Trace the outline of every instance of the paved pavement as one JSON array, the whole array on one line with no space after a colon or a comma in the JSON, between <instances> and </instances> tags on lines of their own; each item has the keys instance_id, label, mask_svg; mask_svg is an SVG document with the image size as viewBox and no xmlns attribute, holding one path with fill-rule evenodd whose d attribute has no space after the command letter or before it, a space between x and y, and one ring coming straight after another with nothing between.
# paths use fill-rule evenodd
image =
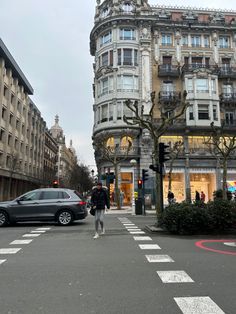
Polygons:
<instances>
[{"instance_id":1,"label":"paved pavement","mask_svg":"<svg viewBox=\"0 0 236 314\"><path fill-rule=\"evenodd\" d=\"M67 227L61 227L54 224L24 224L0 229L0 314L7 314L87 314L91 313L102 314L202 314L235 314L236 304L235 294L236 282L235 272L236 244L235 236L218 237L198 236L173 236L165 234L148 233L144 226L155 223L155 216L151 213L146 216L133 216L128 211L122 214L109 211L105 218L106 234L97 240L93 240L94 228L93 216L88 217L85 221L79 222Z\"/></svg>"}]
</instances>

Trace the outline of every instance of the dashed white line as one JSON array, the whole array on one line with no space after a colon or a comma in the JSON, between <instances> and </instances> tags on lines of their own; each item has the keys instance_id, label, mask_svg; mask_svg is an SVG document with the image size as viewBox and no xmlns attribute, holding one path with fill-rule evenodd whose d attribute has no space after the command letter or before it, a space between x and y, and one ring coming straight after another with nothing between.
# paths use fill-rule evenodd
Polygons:
<instances>
[{"instance_id":1,"label":"dashed white line","mask_svg":"<svg viewBox=\"0 0 236 314\"><path fill-rule=\"evenodd\" d=\"M31 234L25 234L21 237L37 237L41 235L41 233L34 233L36 234L33 233Z\"/></svg>"},{"instance_id":2,"label":"dashed white line","mask_svg":"<svg viewBox=\"0 0 236 314\"><path fill-rule=\"evenodd\" d=\"M125 226L126 229L137 229L139 227L135 226Z\"/></svg>"},{"instance_id":3,"label":"dashed white line","mask_svg":"<svg viewBox=\"0 0 236 314\"><path fill-rule=\"evenodd\" d=\"M10 245L15 245L28 244L32 242L34 240L30 239L32 240L15 240L10 243Z\"/></svg>"},{"instance_id":4,"label":"dashed white line","mask_svg":"<svg viewBox=\"0 0 236 314\"><path fill-rule=\"evenodd\" d=\"M39 228L35 229L37 230L50 230L52 228L46 227L41 227Z\"/></svg>"},{"instance_id":5,"label":"dashed white line","mask_svg":"<svg viewBox=\"0 0 236 314\"><path fill-rule=\"evenodd\" d=\"M159 245L155 244L139 244L140 249L145 250L154 250L159 249L157 250L161 249Z\"/></svg>"},{"instance_id":6,"label":"dashed white line","mask_svg":"<svg viewBox=\"0 0 236 314\"><path fill-rule=\"evenodd\" d=\"M145 234L145 232L143 231L129 231L131 235L132 234Z\"/></svg>"},{"instance_id":7,"label":"dashed white line","mask_svg":"<svg viewBox=\"0 0 236 314\"><path fill-rule=\"evenodd\" d=\"M3 260L0 260L0 265L4 263L6 260L7 259Z\"/></svg>"},{"instance_id":8,"label":"dashed white line","mask_svg":"<svg viewBox=\"0 0 236 314\"><path fill-rule=\"evenodd\" d=\"M188 274L184 271L157 271L157 273L164 284L165 283L190 283L194 282Z\"/></svg>"},{"instance_id":9,"label":"dashed white line","mask_svg":"<svg viewBox=\"0 0 236 314\"><path fill-rule=\"evenodd\" d=\"M43 230L35 230L31 231L31 233L45 233L47 231Z\"/></svg>"},{"instance_id":10,"label":"dashed white line","mask_svg":"<svg viewBox=\"0 0 236 314\"><path fill-rule=\"evenodd\" d=\"M148 236L135 236L133 237L135 241L152 241L152 238Z\"/></svg>"},{"instance_id":11,"label":"dashed white line","mask_svg":"<svg viewBox=\"0 0 236 314\"><path fill-rule=\"evenodd\" d=\"M150 263L168 262L174 262L174 261L170 256L166 255L145 255L147 259Z\"/></svg>"},{"instance_id":12,"label":"dashed white line","mask_svg":"<svg viewBox=\"0 0 236 314\"><path fill-rule=\"evenodd\" d=\"M126 230L130 232L133 231L143 231L141 229L137 228L134 229L134 228L130 229L128 229Z\"/></svg>"},{"instance_id":13,"label":"dashed white line","mask_svg":"<svg viewBox=\"0 0 236 314\"><path fill-rule=\"evenodd\" d=\"M184 314L225 314L210 297L175 297L177 298L173 298L181 310Z\"/></svg>"},{"instance_id":14,"label":"dashed white line","mask_svg":"<svg viewBox=\"0 0 236 314\"><path fill-rule=\"evenodd\" d=\"M15 254L21 250L21 248L2 248L4 249L0 249L0 254Z\"/></svg>"},{"instance_id":15,"label":"dashed white line","mask_svg":"<svg viewBox=\"0 0 236 314\"><path fill-rule=\"evenodd\" d=\"M123 223L124 226L135 226L135 224L131 223Z\"/></svg>"}]
</instances>

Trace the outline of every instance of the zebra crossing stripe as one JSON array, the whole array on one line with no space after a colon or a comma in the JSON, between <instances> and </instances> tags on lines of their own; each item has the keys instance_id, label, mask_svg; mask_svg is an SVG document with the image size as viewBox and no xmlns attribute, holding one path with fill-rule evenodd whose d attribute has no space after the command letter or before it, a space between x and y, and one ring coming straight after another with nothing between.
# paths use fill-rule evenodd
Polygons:
<instances>
[{"instance_id":1,"label":"zebra crossing stripe","mask_svg":"<svg viewBox=\"0 0 236 314\"><path fill-rule=\"evenodd\" d=\"M50 230L52 228L46 227L41 227L39 228L35 229L37 230Z\"/></svg>"},{"instance_id":2,"label":"zebra crossing stripe","mask_svg":"<svg viewBox=\"0 0 236 314\"><path fill-rule=\"evenodd\" d=\"M131 235L132 234L145 234L145 232L143 231L129 231Z\"/></svg>"},{"instance_id":3,"label":"zebra crossing stripe","mask_svg":"<svg viewBox=\"0 0 236 314\"><path fill-rule=\"evenodd\" d=\"M157 271L158 276L159 276L163 283L190 283L194 282L188 274L184 271L178 271L174 270L176 271Z\"/></svg>"},{"instance_id":4,"label":"zebra crossing stripe","mask_svg":"<svg viewBox=\"0 0 236 314\"><path fill-rule=\"evenodd\" d=\"M0 260L0 265L4 263L6 260L7 259L3 260Z\"/></svg>"},{"instance_id":5,"label":"zebra crossing stripe","mask_svg":"<svg viewBox=\"0 0 236 314\"><path fill-rule=\"evenodd\" d=\"M130 229L128 229L126 230L130 232L133 231L143 231L141 229L137 228L134 229L134 228Z\"/></svg>"},{"instance_id":6,"label":"zebra crossing stripe","mask_svg":"<svg viewBox=\"0 0 236 314\"><path fill-rule=\"evenodd\" d=\"M166 255L145 255L147 259L150 263L168 262L174 262L174 261L170 256Z\"/></svg>"},{"instance_id":7,"label":"zebra crossing stripe","mask_svg":"<svg viewBox=\"0 0 236 314\"><path fill-rule=\"evenodd\" d=\"M184 314L225 314L210 297L175 297L174 299L177 304L183 313Z\"/></svg>"},{"instance_id":8,"label":"zebra crossing stripe","mask_svg":"<svg viewBox=\"0 0 236 314\"><path fill-rule=\"evenodd\" d=\"M139 244L140 249L145 250L151 250L162 249L158 246L160 245L154 244Z\"/></svg>"},{"instance_id":9,"label":"zebra crossing stripe","mask_svg":"<svg viewBox=\"0 0 236 314\"><path fill-rule=\"evenodd\" d=\"M152 241L152 238L148 236L135 236L133 237L135 241Z\"/></svg>"},{"instance_id":10,"label":"zebra crossing stripe","mask_svg":"<svg viewBox=\"0 0 236 314\"><path fill-rule=\"evenodd\" d=\"M0 254L15 254L22 249L20 248L2 248L4 249L0 249Z\"/></svg>"},{"instance_id":11,"label":"zebra crossing stripe","mask_svg":"<svg viewBox=\"0 0 236 314\"><path fill-rule=\"evenodd\" d=\"M34 230L29 233L45 233L47 231L43 230Z\"/></svg>"},{"instance_id":12,"label":"zebra crossing stripe","mask_svg":"<svg viewBox=\"0 0 236 314\"><path fill-rule=\"evenodd\" d=\"M139 227L132 225L134 226L125 226L126 229L137 229Z\"/></svg>"},{"instance_id":13,"label":"zebra crossing stripe","mask_svg":"<svg viewBox=\"0 0 236 314\"><path fill-rule=\"evenodd\" d=\"M34 240L30 239L32 240L15 240L10 243L10 245L17 245L28 244L32 242Z\"/></svg>"},{"instance_id":14,"label":"zebra crossing stripe","mask_svg":"<svg viewBox=\"0 0 236 314\"><path fill-rule=\"evenodd\" d=\"M37 237L41 235L41 233L34 233L36 234L32 233L30 234L25 234L21 237Z\"/></svg>"}]
</instances>

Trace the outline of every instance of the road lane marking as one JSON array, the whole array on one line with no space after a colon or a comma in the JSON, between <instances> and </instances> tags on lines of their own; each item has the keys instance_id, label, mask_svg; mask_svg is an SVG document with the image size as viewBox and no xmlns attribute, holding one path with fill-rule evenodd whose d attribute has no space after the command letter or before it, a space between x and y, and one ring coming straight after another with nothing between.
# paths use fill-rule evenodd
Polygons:
<instances>
[{"instance_id":1,"label":"road lane marking","mask_svg":"<svg viewBox=\"0 0 236 314\"><path fill-rule=\"evenodd\" d=\"M134 229L133 227L132 229L128 229L126 230L130 232L135 231L143 231L141 229L137 228Z\"/></svg>"},{"instance_id":2,"label":"road lane marking","mask_svg":"<svg viewBox=\"0 0 236 314\"><path fill-rule=\"evenodd\" d=\"M46 227L42 227L40 228L35 229L37 230L50 230L52 228Z\"/></svg>"},{"instance_id":3,"label":"road lane marking","mask_svg":"<svg viewBox=\"0 0 236 314\"><path fill-rule=\"evenodd\" d=\"M2 248L4 249L0 249L0 254L15 254L21 250L21 248Z\"/></svg>"},{"instance_id":4,"label":"road lane marking","mask_svg":"<svg viewBox=\"0 0 236 314\"><path fill-rule=\"evenodd\" d=\"M37 233L33 234L34 233L30 234L25 234L21 237L37 237L41 235L41 233Z\"/></svg>"},{"instance_id":5,"label":"road lane marking","mask_svg":"<svg viewBox=\"0 0 236 314\"><path fill-rule=\"evenodd\" d=\"M152 241L152 238L148 236L135 236L133 237L135 241Z\"/></svg>"},{"instance_id":6,"label":"road lane marking","mask_svg":"<svg viewBox=\"0 0 236 314\"><path fill-rule=\"evenodd\" d=\"M159 276L163 283L192 283L194 282L188 274L184 271L157 271L158 276Z\"/></svg>"},{"instance_id":7,"label":"road lane marking","mask_svg":"<svg viewBox=\"0 0 236 314\"><path fill-rule=\"evenodd\" d=\"M135 224L131 223L123 223L124 226L135 226Z\"/></svg>"},{"instance_id":8,"label":"road lane marking","mask_svg":"<svg viewBox=\"0 0 236 314\"><path fill-rule=\"evenodd\" d=\"M184 314L225 314L210 297L175 297L174 299L177 304L181 310Z\"/></svg>"},{"instance_id":9,"label":"road lane marking","mask_svg":"<svg viewBox=\"0 0 236 314\"><path fill-rule=\"evenodd\" d=\"M154 250L159 249L157 250L162 249L158 246L160 245L155 244L139 244L140 249L145 250Z\"/></svg>"},{"instance_id":10,"label":"road lane marking","mask_svg":"<svg viewBox=\"0 0 236 314\"><path fill-rule=\"evenodd\" d=\"M137 226L133 225L131 226L125 226L126 229L134 229L139 228Z\"/></svg>"},{"instance_id":11,"label":"road lane marking","mask_svg":"<svg viewBox=\"0 0 236 314\"><path fill-rule=\"evenodd\" d=\"M168 262L174 262L174 261L170 256L166 255L145 255L145 256L150 263Z\"/></svg>"},{"instance_id":12,"label":"road lane marking","mask_svg":"<svg viewBox=\"0 0 236 314\"><path fill-rule=\"evenodd\" d=\"M195 243L196 246L202 249L217 253L229 255L236 255L236 252L226 251L210 248L206 246L205 247L205 243L220 243L224 242L223 243L233 242L236 240L232 240L233 239L229 240L202 240Z\"/></svg>"},{"instance_id":13,"label":"road lane marking","mask_svg":"<svg viewBox=\"0 0 236 314\"><path fill-rule=\"evenodd\" d=\"M145 234L145 232L143 231L129 231L131 235L132 234Z\"/></svg>"},{"instance_id":14,"label":"road lane marking","mask_svg":"<svg viewBox=\"0 0 236 314\"><path fill-rule=\"evenodd\" d=\"M0 260L0 265L4 263L6 260L7 259L3 260Z\"/></svg>"},{"instance_id":15,"label":"road lane marking","mask_svg":"<svg viewBox=\"0 0 236 314\"><path fill-rule=\"evenodd\" d=\"M31 231L31 233L45 233L47 231L43 230L35 230Z\"/></svg>"},{"instance_id":16,"label":"road lane marking","mask_svg":"<svg viewBox=\"0 0 236 314\"><path fill-rule=\"evenodd\" d=\"M34 240L32 239L30 240L14 240L14 241L9 244L11 245L28 244L32 242Z\"/></svg>"},{"instance_id":17,"label":"road lane marking","mask_svg":"<svg viewBox=\"0 0 236 314\"><path fill-rule=\"evenodd\" d=\"M224 242L224 246L225 245L233 247L236 247L236 242Z\"/></svg>"}]
</instances>

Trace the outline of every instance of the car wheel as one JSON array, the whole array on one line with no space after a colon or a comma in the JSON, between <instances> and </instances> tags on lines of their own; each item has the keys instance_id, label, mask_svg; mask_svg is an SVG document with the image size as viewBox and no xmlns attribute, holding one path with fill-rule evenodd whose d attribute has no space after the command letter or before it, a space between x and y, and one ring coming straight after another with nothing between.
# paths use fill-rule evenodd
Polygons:
<instances>
[{"instance_id":1,"label":"car wheel","mask_svg":"<svg viewBox=\"0 0 236 314\"><path fill-rule=\"evenodd\" d=\"M0 227L2 227L8 224L8 217L7 213L1 210L0 211Z\"/></svg>"},{"instance_id":2,"label":"car wheel","mask_svg":"<svg viewBox=\"0 0 236 314\"><path fill-rule=\"evenodd\" d=\"M73 221L73 217L72 213L68 210L63 210L59 212L57 220L60 225L66 226L72 223Z\"/></svg>"}]
</instances>

